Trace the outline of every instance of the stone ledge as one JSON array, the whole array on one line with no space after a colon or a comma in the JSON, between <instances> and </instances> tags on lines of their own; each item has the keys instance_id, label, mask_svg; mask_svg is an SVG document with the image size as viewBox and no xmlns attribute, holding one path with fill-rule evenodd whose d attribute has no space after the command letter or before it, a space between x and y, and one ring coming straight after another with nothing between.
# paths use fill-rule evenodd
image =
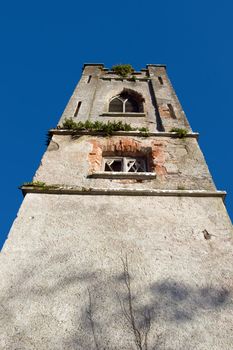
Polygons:
<instances>
[{"instance_id":1,"label":"stone ledge","mask_svg":"<svg viewBox=\"0 0 233 350\"><path fill-rule=\"evenodd\" d=\"M145 117L146 115L146 113L132 113L128 112L130 113L124 112L126 113L121 112L123 113L115 112L108 112L100 114L100 117Z\"/></svg>"},{"instance_id":2,"label":"stone ledge","mask_svg":"<svg viewBox=\"0 0 233 350\"><path fill-rule=\"evenodd\" d=\"M111 179L129 179L144 180L148 180L155 179L156 177L156 173L150 172L134 172L136 173L128 172L111 172L102 171L98 172L95 172L87 176L90 178L94 178Z\"/></svg>"},{"instance_id":3,"label":"stone ledge","mask_svg":"<svg viewBox=\"0 0 233 350\"><path fill-rule=\"evenodd\" d=\"M93 63L89 62L91 63L84 63L83 65L83 69L87 66L101 66L105 71L109 71L111 73L115 73L115 71L110 70L112 69L106 68L105 67L103 63ZM146 69L144 68L141 69L141 71L145 71L149 68L147 67L162 67L166 68L166 64L147 64L146 67ZM131 74L141 74L141 72L137 71L135 71Z\"/></svg>"},{"instance_id":4,"label":"stone ledge","mask_svg":"<svg viewBox=\"0 0 233 350\"><path fill-rule=\"evenodd\" d=\"M117 132L113 132L110 136L124 136L153 137L166 137L179 138L175 132L150 132L130 131L115 131ZM61 129L50 129L49 132L52 135L91 135L102 136L106 136L106 133L99 131L93 131L77 130L65 129L59 128ZM187 134L184 138L194 138L198 139L199 135L199 133L195 132L191 132Z\"/></svg>"},{"instance_id":5,"label":"stone ledge","mask_svg":"<svg viewBox=\"0 0 233 350\"><path fill-rule=\"evenodd\" d=\"M110 81L113 80L121 81L138 82L142 81L146 82L152 79L149 77L139 77L141 78L136 77L135 80L133 78L121 77L101 77L98 79ZM137 73L135 74L139 74L141 73Z\"/></svg>"},{"instance_id":6,"label":"stone ledge","mask_svg":"<svg viewBox=\"0 0 233 350\"><path fill-rule=\"evenodd\" d=\"M107 73L107 74L111 74L116 76L122 79L127 79L127 76L132 75L142 75L142 72L140 71L133 71L126 76L122 76L118 74L113 70L109 69L106 69ZM102 76L101 78L103 78Z\"/></svg>"},{"instance_id":7,"label":"stone ledge","mask_svg":"<svg viewBox=\"0 0 233 350\"><path fill-rule=\"evenodd\" d=\"M99 67L104 68L104 64L102 63L84 63L83 66L82 70L83 69L84 70L86 66L101 66Z\"/></svg>"},{"instance_id":8,"label":"stone ledge","mask_svg":"<svg viewBox=\"0 0 233 350\"><path fill-rule=\"evenodd\" d=\"M128 188L120 189L98 188L91 188L72 186L67 186L51 185L50 189L48 184L47 187L43 188L32 186L21 186L20 188L24 196L28 193L54 194L84 195L112 195L135 196L166 196L189 197L219 197L224 200L227 193L224 191L217 191L195 190L168 190L150 189L152 190L144 189L126 189Z\"/></svg>"},{"instance_id":9,"label":"stone ledge","mask_svg":"<svg viewBox=\"0 0 233 350\"><path fill-rule=\"evenodd\" d=\"M146 67L148 70L148 67L164 67L166 70L167 65L166 67L166 64L147 64Z\"/></svg>"}]
</instances>

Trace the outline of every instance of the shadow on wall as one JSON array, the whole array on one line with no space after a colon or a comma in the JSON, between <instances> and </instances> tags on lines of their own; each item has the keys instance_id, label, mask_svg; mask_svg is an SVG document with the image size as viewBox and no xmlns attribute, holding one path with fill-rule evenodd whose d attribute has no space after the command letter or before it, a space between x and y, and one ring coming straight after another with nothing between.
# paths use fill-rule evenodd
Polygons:
<instances>
[{"instance_id":1,"label":"shadow on wall","mask_svg":"<svg viewBox=\"0 0 233 350\"><path fill-rule=\"evenodd\" d=\"M165 131L160 115L157 103L154 92L152 83L150 80L148 84L151 97L151 99L155 112L156 118L157 130L162 132Z\"/></svg>"},{"instance_id":2,"label":"shadow on wall","mask_svg":"<svg viewBox=\"0 0 233 350\"><path fill-rule=\"evenodd\" d=\"M166 346L165 343L172 340L167 338L166 330L162 332L160 326L161 319L166 325L167 329L171 326L179 327L183 324L191 323L194 319L204 314L209 316L213 312L220 312L227 307L232 308L232 304L230 300L230 292L225 288L216 288L212 286L207 286L199 288L193 288L183 283L172 280L162 280L151 285L148 290L143 291L143 295L149 293L151 297L149 303L143 303L140 293L134 294L131 287L133 278L130 276L128 263L127 259L122 261L123 273L116 277L116 292L118 289L119 283L124 286L124 291L120 293L115 292L117 298L119 310L118 316L122 327L131 337L131 344L126 345L125 349L133 348L138 350L175 349ZM88 289L89 299L89 303L83 315L83 319L86 329L90 328L88 334L92 334L94 347L97 350L112 349L111 342L111 338L103 340L102 334L109 334L109 331L105 330L105 325L100 322L100 317L98 317L98 297L96 291ZM179 349L188 349L186 342L179 339ZM123 349L123 346L115 346L114 349ZM196 348L192 343L190 349ZM114 318L114 314L110 317Z\"/></svg>"},{"instance_id":3,"label":"shadow on wall","mask_svg":"<svg viewBox=\"0 0 233 350\"><path fill-rule=\"evenodd\" d=\"M137 276L131 276L127 259L122 259L122 272L111 275L106 275L106 271L95 270L94 266L80 265L77 258L71 262L72 258L69 253L50 257L44 251L32 260L34 261L29 270L26 266L17 280L11 281L8 287L1 296L0 304L1 308L0 318L1 332L4 336L4 349L12 349L16 343L23 350L29 349L26 344L29 338L35 349L46 347L40 347L41 335L45 326L55 328L47 338L48 345L54 341L54 332L59 334L59 341L65 349L101 350L116 349L135 349L143 350L166 349L174 349L165 344L171 340L173 330L179 327L186 327L199 317L198 323L204 316L204 323L210 318L212 313L220 313L227 308L232 308L229 289L211 286L193 287L172 279L159 280L150 285L144 285L142 289L136 292ZM64 292L67 296L67 304L72 303L73 314L68 313L62 322L57 315L56 307L67 308L63 298ZM36 305L42 305L43 313L37 310L31 319L30 310ZM186 349L184 336L180 338L176 349ZM43 319L38 330L34 324L28 324ZM24 318L24 322L18 322L19 309ZM186 336L190 332L186 330Z\"/></svg>"}]
</instances>

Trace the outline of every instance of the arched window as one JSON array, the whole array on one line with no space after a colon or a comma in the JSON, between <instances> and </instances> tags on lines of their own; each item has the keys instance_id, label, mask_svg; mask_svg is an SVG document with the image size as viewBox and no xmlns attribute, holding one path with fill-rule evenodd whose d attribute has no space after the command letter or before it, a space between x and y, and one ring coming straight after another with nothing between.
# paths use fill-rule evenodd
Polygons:
<instances>
[{"instance_id":1,"label":"arched window","mask_svg":"<svg viewBox=\"0 0 233 350\"><path fill-rule=\"evenodd\" d=\"M127 99L125 102L125 112L137 112L135 113L139 112L139 107L137 103L135 103L137 102L131 99Z\"/></svg>"},{"instance_id":2,"label":"arched window","mask_svg":"<svg viewBox=\"0 0 233 350\"><path fill-rule=\"evenodd\" d=\"M112 99L109 105L109 112L123 112L123 103L122 99L121 99L117 97L114 97L116 98Z\"/></svg>"},{"instance_id":3,"label":"arched window","mask_svg":"<svg viewBox=\"0 0 233 350\"><path fill-rule=\"evenodd\" d=\"M121 94L115 97L110 101L109 106L109 112L128 113L138 113L143 112L143 106L142 102L144 101L143 97L138 93L132 90L128 89L124 89Z\"/></svg>"}]
</instances>

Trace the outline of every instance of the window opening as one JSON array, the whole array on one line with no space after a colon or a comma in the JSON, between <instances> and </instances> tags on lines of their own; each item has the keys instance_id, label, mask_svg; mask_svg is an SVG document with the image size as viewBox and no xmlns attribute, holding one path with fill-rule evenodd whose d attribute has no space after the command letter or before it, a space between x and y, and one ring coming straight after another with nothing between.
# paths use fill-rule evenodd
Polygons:
<instances>
[{"instance_id":1,"label":"window opening","mask_svg":"<svg viewBox=\"0 0 233 350\"><path fill-rule=\"evenodd\" d=\"M162 77L159 76L158 79L161 85L163 85L163 81Z\"/></svg>"},{"instance_id":2,"label":"window opening","mask_svg":"<svg viewBox=\"0 0 233 350\"><path fill-rule=\"evenodd\" d=\"M88 83L90 83L92 76L93 75L89 75L87 82Z\"/></svg>"},{"instance_id":3,"label":"window opening","mask_svg":"<svg viewBox=\"0 0 233 350\"><path fill-rule=\"evenodd\" d=\"M139 111L139 107L137 103L137 102L132 99L128 98L124 99L119 97L116 97L110 102L109 107L109 112L113 112L132 113L138 113Z\"/></svg>"},{"instance_id":4,"label":"window opening","mask_svg":"<svg viewBox=\"0 0 233 350\"><path fill-rule=\"evenodd\" d=\"M126 157L126 162L125 167L126 165L126 171L129 172L146 172L146 167L145 160L143 159L127 159Z\"/></svg>"},{"instance_id":5,"label":"window opening","mask_svg":"<svg viewBox=\"0 0 233 350\"><path fill-rule=\"evenodd\" d=\"M124 88L122 92L117 96L116 96L110 100L109 107L109 112L128 113L143 113L143 102L146 102L145 101L142 95L137 92L133 90Z\"/></svg>"},{"instance_id":6,"label":"window opening","mask_svg":"<svg viewBox=\"0 0 233 350\"><path fill-rule=\"evenodd\" d=\"M176 116L173 106L171 104L167 104L167 106L168 106L171 118L176 119L177 119Z\"/></svg>"},{"instance_id":7,"label":"window opening","mask_svg":"<svg viewBox=\"0 0 233 350\"><path fill-rule=\"evenodd\" d=\"M135 113L139 112L138 104L135 101L131 100L126 100L125 103L125 112L137 112Z\"/></svg>"},{"instance_id":8,"label":"window opening","mask_svg":"<svg viewBox=\"0 0 233 350\"><path fill-rule=\"evenodd\" d=\"M115 157L113 158L104 158L104 171L121 172L134 172L132 173L139 172L147 172L147 164L146 159L138 157L137 158L127 157Z\"/></svg>"},{"instance_id":9,"label":"window opening","mask_svg":"<svg viewBox=\"0 0 233 350\"><path fill-rule=\"evenodd\" d=\"M78 114L82 103L83 102L79 101L74 114L74 117L77 117Z\"/></svg>"},{"instance_id":10,"label":"window opening","mask_svg":"<svg viewBox=\"0 0 233 350\"><path fill-rule=\"evenodd\" d=\"M104 171L109 171L118 172L122 171L122 159L105 159L105 166Z\"/></svg>"},{"instance_id":11,"label":"window opening","mask_svg":"<svg viewBox=\"0 0 233 350\"><path fill-rule=\"evenodd\" d=\"M123 101L117 97L115 98L110 102L109 107L109 112L122 112L123 114Z\"/></svg>"}]
</instances>

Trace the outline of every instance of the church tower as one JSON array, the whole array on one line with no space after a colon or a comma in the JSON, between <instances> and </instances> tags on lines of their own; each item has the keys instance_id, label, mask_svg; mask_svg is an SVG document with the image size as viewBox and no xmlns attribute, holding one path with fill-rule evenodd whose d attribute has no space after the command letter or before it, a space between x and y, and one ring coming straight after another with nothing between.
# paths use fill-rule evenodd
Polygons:
<instances>
[{"instance_id":1,"label":"church tower","mask_svg":"<svg viewBox=\"0 0 233 350\"><path fill-rule=\"evenodd\" d=\"M159 350L194 350L230 350L233 344L232 261L232 226L224 205L225 192L216 189L198 144L198 133L193 132L170 82L164 65L148 64L145 69L136 72L128 65L116 66L109 70L102 64L84 64L82 76L57 126L49 132L49 144L32 182L23 185L21 189L25 197L0 256L0 349L5 350Z\"/></svg>"}]
</instances>

